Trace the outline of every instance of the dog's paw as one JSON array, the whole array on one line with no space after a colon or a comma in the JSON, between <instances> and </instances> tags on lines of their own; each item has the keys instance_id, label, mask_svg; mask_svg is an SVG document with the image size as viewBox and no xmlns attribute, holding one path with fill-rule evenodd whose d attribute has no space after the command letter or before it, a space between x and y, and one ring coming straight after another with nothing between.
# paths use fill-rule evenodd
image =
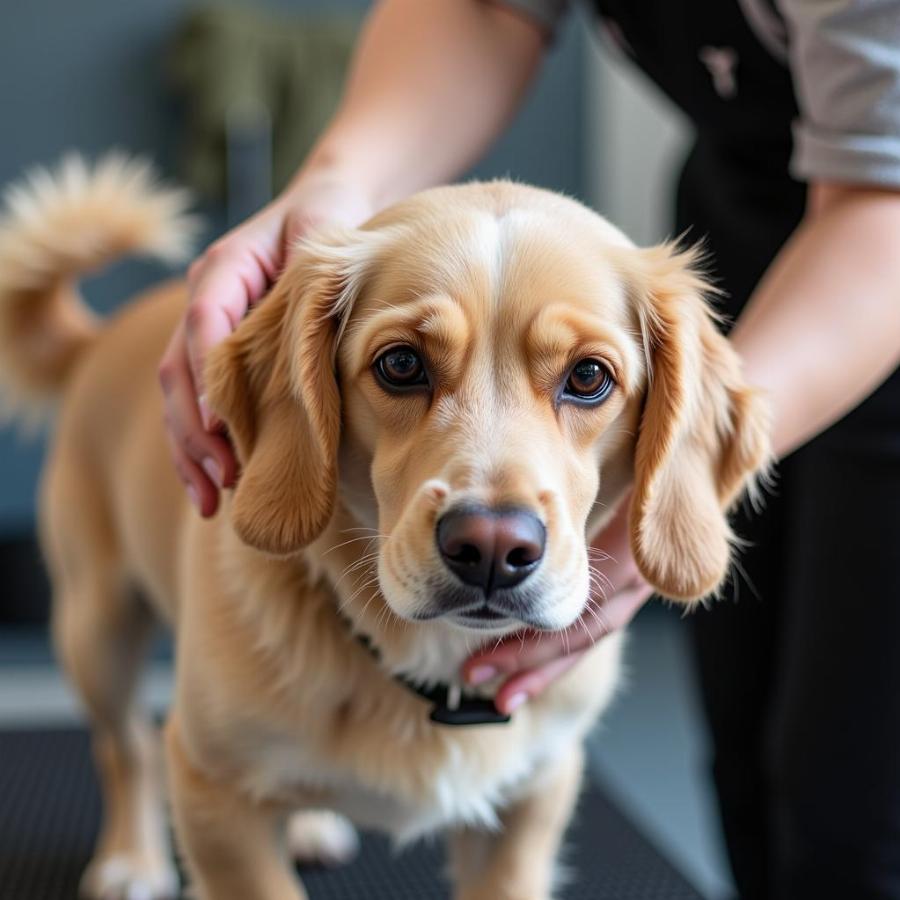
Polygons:
<instances>
[{"instance_id":1,"label":"dog's paw","mask_svg":"<svg viewBox=\"0 0 900 900\"><path fill-rule=\"evenodd\" d=\"M345 817L330 811L299 811L290 817L287 828L287 839L289 851L294 860L303 865L313 865L336 866L349 862L355 857L359 849L359 839L355 828Z\"/></svg>"},{"instance_id":2,"label":"dog's paw","mask_svg":"<svg viewBox=\"0 0 900 900\"><path fill-rule=\"evenodd\" d=\"M175 869L168 863L151 863L127 854L117 854L92 860L80 882L79 895L87 900L175 900L179 895L179 881Z\"/></svg>"}]
</instances>

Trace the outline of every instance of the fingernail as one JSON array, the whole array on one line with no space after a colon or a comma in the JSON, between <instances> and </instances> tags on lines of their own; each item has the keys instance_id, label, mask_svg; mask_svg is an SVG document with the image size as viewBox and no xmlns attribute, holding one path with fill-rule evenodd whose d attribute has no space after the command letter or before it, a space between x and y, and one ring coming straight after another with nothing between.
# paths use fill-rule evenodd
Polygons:
<instances>
[{"instance_id":1,"label":"fingernail","mask_svg":"<svg viewBox=\"0 0 900 900\"><path fill-rule=\"evenodd\" d=\"M198 493L193 485L190 484L186 486L186 491L192 503L199 512L201 508L201 506Z\"/></svg>"},{"instance_id":2,"label":"fingernail","mask_svg":"<svg viewBox=\"0 0 900 900\"><path fill-rule=\"evenodd\" d=\"M208 405L205 395L198 396L198 406L204 428L208 431L212 429L214 417Z\"/></svg>"},{"instance_id":3,"label":"fingernail","mask_svg":"<svg viewBox=\"0 0 900 900\"><path fill-rule=\"evenodd\" d=\"M220 467L214 458L207 457L202 460L202 467L206 473L218 488L221 489L223 484L222 472Z\"/></svg>"},{"instance_id":4,"label":"fingernail","mask_svg":"<svg viewBox=\"0 0 900 900\"><path fill-rule=\"evenodd\" d=\"M468 675L468 682L473 686L478 686L496 677L497 671L493 666L477 666L470 671Z\"/></svg>"},{"instance_id":5,"label":"fingernail","mask_svg":"<svg viewBox=\"0 0 900 900\"><path fill-rule=\"evenodd\" d=\"M521 692L513 695L509 698L506 704L506 709L509 714L523 705L529 699L527 693Z\"/></svg>"}]
</instances>

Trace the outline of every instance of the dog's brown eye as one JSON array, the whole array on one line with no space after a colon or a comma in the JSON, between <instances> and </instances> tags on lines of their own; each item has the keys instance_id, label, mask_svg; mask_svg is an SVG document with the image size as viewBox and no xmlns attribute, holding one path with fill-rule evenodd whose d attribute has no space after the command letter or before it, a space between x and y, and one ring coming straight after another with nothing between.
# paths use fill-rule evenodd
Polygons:
<instances>
[{"instance_id":1,"label":"dog's brown eye","mask_svg":"<svg viewBox=\"0 0 900 900\"><path fill-rule=\"evenodd\" d=\"M607 368L599 360L589 358L579 361L571 370L563 391L563 396L585 402L598 403L605 399L609 394L614 384L613 380Z\"/></svg>"},{"instance_id":2,"label":"dog's brown eye","mask_svg":"<svg viewBox=\"0 0 900 900\"><path fill-rule=\"evenodd\" d=\"M420 356L413 348L406 346L392 348L380 356L375 362L375 371L382 384L388 388L399 389L427 385L427 378L424 366Z\"/></svg>"}]
</instances>

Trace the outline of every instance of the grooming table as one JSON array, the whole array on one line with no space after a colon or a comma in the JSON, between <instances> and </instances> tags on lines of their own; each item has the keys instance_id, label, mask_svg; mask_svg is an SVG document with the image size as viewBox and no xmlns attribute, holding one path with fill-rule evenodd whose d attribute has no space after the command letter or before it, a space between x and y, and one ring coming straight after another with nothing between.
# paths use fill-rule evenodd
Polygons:
<instances>
[{"instance_id":1,"label":"grooming table","mask_svg":"<svg viewBox=\"0 0 900 900\"><path fill-rule=\"evenodd\" d=\"M99 801L86 732L78 729L35 731L0 731L0 900L71 900L76 897L78 878L89 857L98 826ZM562 862L570 877L559 895L566 900L697 900L703 899L636 829L597 786L588 786L583 793L576 818L568 834ZM335 870L305 869L302 876L311 900L446 900L450 893L442 875L444 862L441 840L421 842L398 854L382 836L365 834L359 857L350 865Z\"/></svg>"}]
</instances>

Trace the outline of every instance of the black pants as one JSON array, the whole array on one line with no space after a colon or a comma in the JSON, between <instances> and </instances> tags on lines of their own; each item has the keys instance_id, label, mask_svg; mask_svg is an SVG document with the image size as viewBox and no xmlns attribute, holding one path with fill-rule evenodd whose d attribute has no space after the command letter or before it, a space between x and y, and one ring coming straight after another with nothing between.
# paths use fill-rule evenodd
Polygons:
<instances>
[{"instance_id":1,"label":"black pants","mask_svg":"<svg viewBox=\"0 0 900 900\"><path fill-rule=\"evenodd\" d=\"M738 514L736 532L751 541L725 599L692 617L696 659L714 747L713 770L730 859L742 900L869 900L900 897L900 371L862 405L779 466L776 484L761 515ZM720 282L730 295L726 310L735 316L802 213L805 191L787 179L779 165L758 166L702 138L687 163L679 189L679 225L707 238Z\"/></svg>"}]
</instances>

